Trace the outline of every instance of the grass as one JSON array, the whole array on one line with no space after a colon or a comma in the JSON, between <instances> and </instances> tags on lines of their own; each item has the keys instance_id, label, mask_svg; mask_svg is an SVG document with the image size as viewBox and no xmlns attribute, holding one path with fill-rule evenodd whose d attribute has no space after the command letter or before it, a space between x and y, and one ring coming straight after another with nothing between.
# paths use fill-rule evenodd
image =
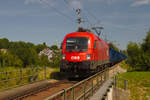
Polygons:
<instances>
[{"instance_id":1,"label":"grass","mask_svg":"<svg viewBox=\"0 0 150 100\"><path fill-rule=\"evenodd\" d=\"M21 73L20 70L21 68L13 67L3 67L5 68L0 68L0 91L2 91L6 89L12 88L17 86L21 86L21 85L30 83L36 81L40 80L49 79L51 78L51 74L55 72L59 73L57 72L59 72L59 67L56 68L46 67L46 70L45 69L45 67L35 67L32 71L31 67L23 68L22 67L22 71ZM9 79L8 81L4 81L7 79ZM46 72L46 73L45 75L45 70ZM20 77L21 75L22 77L22 78ZM31 76L34 75L33 77ZM38 68L38 70L36 69Z\"/></svg>"},{"instance_id":2,"label":"grass","mask_svg":"<svg viewBox=\"0 0 150 100\"><path fill-rule=\"evenodd\" d=\"M121 74L117 77L121 78L126 79L128 83L127 86L128 84L128 89L129 89L131 94L129 95L131 95L130 100L150 100L150 72L129 72ZM122 80L120 78L119 83L123 84ZM121 85L117 85L121 88L123 88L123 86Z\"/></svg>"},{"instance_id":3,"label":"grass","mask_svg":"<svg viewBox=\"0 0 150 100\"><path fill-rule=\"evenodd\" d=\"M131 66L128 64L127 65L125 61L123 61L119 64L120 66L120 67L127 70L128 71L132 71L133 70Z\"/></svg>"}]
</instances>

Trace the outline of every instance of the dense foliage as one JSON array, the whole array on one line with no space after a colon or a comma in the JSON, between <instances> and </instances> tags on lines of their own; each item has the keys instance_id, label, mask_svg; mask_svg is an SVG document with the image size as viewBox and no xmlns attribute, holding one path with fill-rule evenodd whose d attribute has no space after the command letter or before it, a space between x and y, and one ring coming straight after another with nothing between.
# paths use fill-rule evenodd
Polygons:
<instances>
[{"instance_id":1,"label":"dense foliage","mask_svg":"<svg viewBox=\"0 0 150 100\"><path fill-rule=\"evenodd\" d=\"M128 47L127 45L127 50L128 56L127 63L131 65L133 70L140 70L149 71L150 69L150 30L148 31L146 36L141 44L138 44L133 42L129 42Z\"/></svg>"},{"instance_id":2,"label":"dense foliage","mask_svg":"<svg viewBox=\"0 0 150 100\"><path fill-rule=\"evenodd\" d=\"M50 47L47 46L46 43L35 45L32 43L26 42L28 43L21 41L15 42L11 42L7 39L6 38L2 38L1 40L0 38L0 67L13 66L19 67L34 66L52 66L57 65L58 67L60 60L60 52L59 48L55 45L54 45ZM48 60L48 56L44 55L40 56L38 54L44 49L46 48L50 48L54 53L53 52L53 57L51 61Z\"/></svg>"},{"instance_id":3,"label":"dense foliage","mask_svg":"<svg viewBox=\"0 0 150 100\"><path fill-rule=\"evenodd\" d=\"M112 42L111 42L107 45L109 45L109 47L117 51L120 51L118 47Z\"/></svg>"}]
</instances>

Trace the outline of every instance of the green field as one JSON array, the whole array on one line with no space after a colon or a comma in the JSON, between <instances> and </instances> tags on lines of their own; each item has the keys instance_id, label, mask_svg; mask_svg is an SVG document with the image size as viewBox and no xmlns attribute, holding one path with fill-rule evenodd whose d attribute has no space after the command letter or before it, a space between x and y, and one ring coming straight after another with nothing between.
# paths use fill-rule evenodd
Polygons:
<instances>
[{"instance_id":1,"label":"green field","mask_svg":"<svg viewBox=\"0 0 150 100\"><path fill-rule=\"evenodd\" d=\"M150 100L150 72L129 72L125 73L118 75L119 79L118 77L119 81L118 83L122 83L120 84L122 85L118 84L120 88L124 88L122 84L123 84L123 81L120 79L119 78L121 78L126 79L128 84L127 85L129 91L130 89L130 100Z\"/></svg>"},{"instance_id":2,"label":"green field","mask_svg":"<svg viewBox=\"0 0 150 100\"><path fill-rule=\"evenodd\" d=\"M42 67L33 67L35 68L31 67L24 68L10 67L3 67L5 68L0 68L0 91L4 91L3 90L12 88L18 86L16 87L21 86L22 86L22 85L31 83L37 81L46 79L57 78L57 76L61 76L58 74L62 74L60 73L59 72L59 68L57 67L58 68Z\"/></svg>"}]
</instances>

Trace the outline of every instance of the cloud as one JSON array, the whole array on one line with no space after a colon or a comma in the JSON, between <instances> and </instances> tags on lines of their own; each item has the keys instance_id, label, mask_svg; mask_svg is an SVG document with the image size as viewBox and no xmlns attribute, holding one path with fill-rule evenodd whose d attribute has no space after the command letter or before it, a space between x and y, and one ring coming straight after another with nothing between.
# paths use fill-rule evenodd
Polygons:
<instances>
[{"instance_id":1,"label":"cloud","mask_svg":"<svg viewBox=\"0 0 150 100\"><path fill-rule=\"evenodd\" d=\"M109 4L113 4L114 3L124 1L122 0L89 0L87 1L94 2L100 2Z\"/></svg>"},{"instance_id":2,"label":"cloud","mask_svg":"<svg viewBox=\"0 0 150 100\"><path fill-rule=\"evenodd\" d=\"M69 3L71 7L75 9L79 9L83 8L83 4L82 4L81 0L70 0Z\"/></svg>"},{"instance_id":3,"label":"cloud","mask_svg":"<svg viewBox=\"0 0 150 100\"><path fill-rule=\"evenodd\" d=\"M48 3L48 0L25 0L25 4L36 3L41 3L39 4Z\"/></svg>"},{"instance_id":4,"label":"cloud","mask_svg":"<svg viewBox=\"0 0 150 100\"><path fill-rule=\"evenodd\" d=\"M133 7L138 6L146 5L150 4L150 0L139 0L135 1L131 6Z\"/></svg>"},{"instance_id":5,"label":"cloud","mask_svg":"<svg viewBox=\"0 0 150 100\"><path fill-rule=\"evenodd\" d=\"M120 3L127 2L131 3L131 4L132 7L139 6L146 5L150 4L150 0L87 0L90 2L94 2L98 3L96 2L103 3L112 4L116 3ZM130 2L134 2L132 3Z\"/></svg>"},{"instance_id":6,"label":"cloud","mask_svg":"<svg viewBox=\"0 0 150 100\"><path fill-rule=\"evenodd\" d=\"M52 6L56 6L56 1L54 0L25 0L24 3L27 4L40 4L44 6L45 7L49 6L48 5Z\"/></svg>"},{"instance_id":7,"label":"cloud","mask_svg":"<svg viewBox=\"0 0 150 100\"><path fill-rule=\"evenodd\" d=\"M60 3L55 0L25 0L25 2L23 3L28 4L32 4L30 3L35 4L36 3L37 4L41 4L45 6L48 4L52 6L56 6L56 4ZM69 4L70 7L74 9L83 8L83 4L82 4L81 0L65 0L65 2Z\"/></svg>"}]
</instances>

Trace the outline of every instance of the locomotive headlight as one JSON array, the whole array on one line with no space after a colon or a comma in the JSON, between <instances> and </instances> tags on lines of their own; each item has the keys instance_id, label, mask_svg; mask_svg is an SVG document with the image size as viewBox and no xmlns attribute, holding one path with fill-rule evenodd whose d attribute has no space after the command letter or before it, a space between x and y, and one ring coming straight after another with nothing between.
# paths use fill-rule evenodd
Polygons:
<instances>
[{"instance_id":1,"label":"locomotive headlight","mask_svg":"<svg viewBox=\"0 0 150 100\"><path fill-rule=\"evenodd\" d=\"M62 57L63 61L65 58L65 54L63 54Z\"/></svg>"},{"instance_id":2,"label":"locomotive headlight","mask_svg":"<svg viewBox=\"0 0 150 100\"><path fill-rule=\"evenodd\" d=\"M91 58L91 54L87 54L87 60L90 60Z\"/></svg>"}]
</instances>

